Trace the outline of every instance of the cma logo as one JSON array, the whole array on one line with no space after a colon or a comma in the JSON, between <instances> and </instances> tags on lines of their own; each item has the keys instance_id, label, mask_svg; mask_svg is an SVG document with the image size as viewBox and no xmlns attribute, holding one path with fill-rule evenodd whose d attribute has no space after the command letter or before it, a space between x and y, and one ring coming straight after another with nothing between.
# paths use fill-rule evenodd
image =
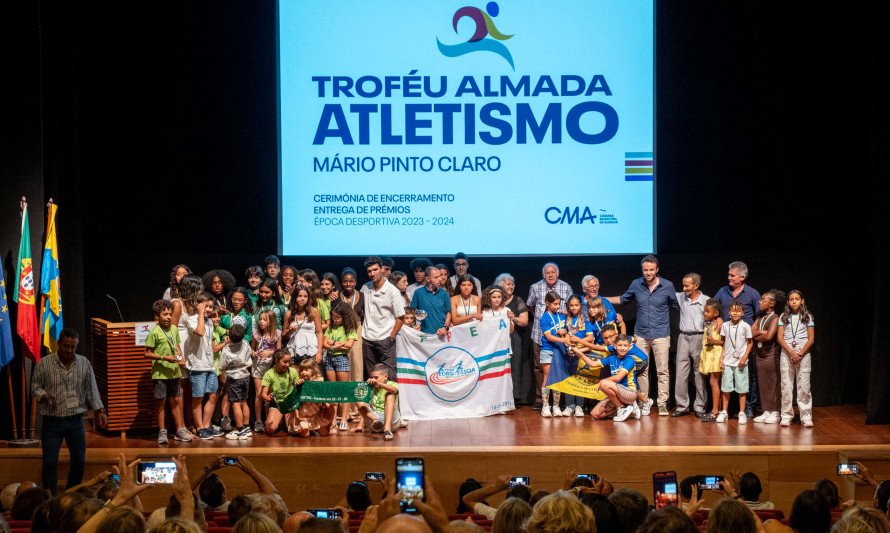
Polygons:
<instances>
[{"instance_id":1,"label":"cma logo","mask_svg":"<svg viewBox=\"0 0 890 533\"><path fill-rule=\"evenodd\" d=\"M564 208L554 207L550 207L545 210L544 216L546 221L551 224L583 224L587 222L595 225L597 216L592 213L590 208L586 206L582 208L578 206L572 207L567 206Z\"/></svg>"}]
</instances>

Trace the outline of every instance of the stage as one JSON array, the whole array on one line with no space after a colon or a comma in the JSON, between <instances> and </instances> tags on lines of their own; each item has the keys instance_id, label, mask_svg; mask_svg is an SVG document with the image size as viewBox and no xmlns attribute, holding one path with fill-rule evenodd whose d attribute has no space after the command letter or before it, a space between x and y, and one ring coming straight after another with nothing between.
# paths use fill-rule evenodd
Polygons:
<instances>
[{"instance_id":1,"label":"stage","mask_svg":"<svg viewBox=\"0 0 890 533\"><path fill-rule=\"evenodd\" d=\"M383 471L391 474L394 457L420 455L427 459L427 470L446 502L456 502L458 485L469 476L488 483L501 474L530 475L533 489L555 490L560 487L568 469L601 474L616 486L636 488L651 497L651 473L674 469L680 477L697 474L724 474L733 468L755 471L763 480L764 498L787 510L796 494L823 477L835 480L844 495L862 500L870 499L869 487L835 475L835 463L862 460L880 480L890 478L890 425L866 426L863 406L847 405L814 409L814 429L750 423L740 426L735 418L724 424L703 423L693 416L676 418L653 415L620 423L582 418L543 418L527 406L504 415L483 418L409 422L408 428L397 431L394 441L384 441L380 435L366 436L350 432L333 436L299 439L280 434L274 437L256 436L246 441L230 441L223 438L158 446L153 432L126 437L88 432L87 477L108 468L116 454L122 451L129 457L163 457L175 453L186 454L188 467L195 472L218 455L245 455L276 484L291 509L335 505L349 481L361 479L365 471ZM39 477L40 449L0 448L0 484ZM244 475L229 467L218 472L229 488L229 494L255 490ZM159 506L169 494L165 488L150 489L144 498L147 509ZM63 451L58 478L65 480L67 452Z\"/></svg>"}]
</instances>

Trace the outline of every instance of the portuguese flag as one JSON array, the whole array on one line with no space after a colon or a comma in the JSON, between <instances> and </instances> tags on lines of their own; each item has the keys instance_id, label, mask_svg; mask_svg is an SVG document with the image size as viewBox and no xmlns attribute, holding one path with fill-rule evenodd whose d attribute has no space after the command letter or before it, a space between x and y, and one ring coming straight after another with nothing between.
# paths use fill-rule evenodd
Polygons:
<instances>
[{"instance_id":1,"label":"portuguese flag","mask_svg":"<svg viewBox=\"0 0 890 533\"><path fill-rule=\"evenodd\" d=\"M16 279L13 299L18 303L17 314L17 332L23 342L23 354L36 362L40 360L40 339L37 318L34 275L31 253L30 230L27 213L27 204L24 203L22 213L21 236L18 260L19 273Z\"/></svg>"}]
</instances>

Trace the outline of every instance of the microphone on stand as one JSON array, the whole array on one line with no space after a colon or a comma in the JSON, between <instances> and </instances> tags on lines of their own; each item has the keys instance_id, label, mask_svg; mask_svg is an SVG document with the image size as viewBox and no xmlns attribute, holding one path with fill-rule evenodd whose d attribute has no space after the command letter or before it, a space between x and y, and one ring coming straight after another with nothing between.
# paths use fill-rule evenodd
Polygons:
<instances>
[{"instance_id":1,"label":"microphone on stand","mask_svg":"<svg viewBox=\"0 0 890 533\"><path fill-rule=\"evenodd\" d=\"M116 307L119 314L120 320L120 322L124 322L124 320L120 309L117 300L109 294L106 293L105 296L113 301Z\"/></svg>"}]
</instances>

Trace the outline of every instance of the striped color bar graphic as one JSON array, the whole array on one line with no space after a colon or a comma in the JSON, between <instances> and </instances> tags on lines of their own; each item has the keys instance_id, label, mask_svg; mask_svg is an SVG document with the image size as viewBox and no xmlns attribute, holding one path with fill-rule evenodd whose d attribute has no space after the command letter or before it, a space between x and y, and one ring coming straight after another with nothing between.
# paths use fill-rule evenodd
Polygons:
<instances>
[{"instance_id":1,"label":"striped color bar graphic","mask_svg":"<svg viewBox=\"0 0 890 533\"><path fill-rule=\"evenodd\" d=\"M625 181L653 181L653 169L654 161L652 152L625 152Z\"/></svg>"}]
</instances>

